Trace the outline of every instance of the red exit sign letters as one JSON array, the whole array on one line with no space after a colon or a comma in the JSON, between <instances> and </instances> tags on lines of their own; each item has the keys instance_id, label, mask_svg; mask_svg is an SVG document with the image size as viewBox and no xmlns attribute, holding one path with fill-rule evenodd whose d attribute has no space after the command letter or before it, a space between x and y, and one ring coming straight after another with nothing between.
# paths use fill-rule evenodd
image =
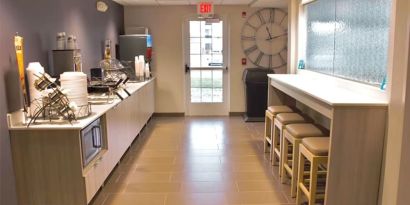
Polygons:
<instances>
[{"instance_id":1,"label":"red exit sign letters","mask_svg":"<svg viewBox=\"0 0 410 205\"><path fill-rule=\"evenodd\" d=\"M208 2L199 2L197 5L197 13L201 15L213 14L214 13L213 4L214 3Z\"/></svg>"}]
</instances>

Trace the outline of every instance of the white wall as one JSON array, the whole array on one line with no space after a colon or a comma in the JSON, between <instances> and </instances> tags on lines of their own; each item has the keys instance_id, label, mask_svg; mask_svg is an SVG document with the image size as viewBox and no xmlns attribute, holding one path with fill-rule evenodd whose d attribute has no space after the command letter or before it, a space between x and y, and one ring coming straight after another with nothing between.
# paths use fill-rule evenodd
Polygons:
<instances>
[{"instance_id":1,"label":"white wall","mask_svg":"<svg viewBox=\"0 0 410 205\"><path fill-rule=\"evenodd\" d=\"M183 22L185 17L194 15L196 12L196 6L127 6L125 9L125 28L132 26L145 26L149 28L153 38L153 48L154 52L153 67L154 74L157 78L156 91L156 113L180 113L185 112L184 91L184 75L183 44L182 40ZM242 80L242 73L244 68L253 67L250 63L246 66L241 66L241 58L245 57L241 47L240 35L242 26L246 19L242 17L242 11L247 11L249 16L256 9L245 6L215 6L215 13L221 16L227 16L229 26L230 54L229 78L230 112L245 112L244 90ZM285 72L287 68L283 68L278 72Z\"/></svg>"}]
</instances>

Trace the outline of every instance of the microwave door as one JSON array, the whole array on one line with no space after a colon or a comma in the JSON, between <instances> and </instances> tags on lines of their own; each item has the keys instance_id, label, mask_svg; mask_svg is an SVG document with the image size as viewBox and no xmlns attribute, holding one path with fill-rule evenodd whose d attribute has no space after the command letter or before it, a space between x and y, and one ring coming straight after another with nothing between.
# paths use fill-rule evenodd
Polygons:
<instances>
[{"instance_id":1,"label":"microwave door","mask_svg":"<svg viewBox=\"0 0 410 205\"><path fill-rule=\"evenodd\" d=\"M83 133L82 138L82 143L83 161L83 165L85 166L93 159L95 155L97 155L99 151L98 144L98 139L96 139L95 129L88 129Z\"/></svg>"}]
</instances>

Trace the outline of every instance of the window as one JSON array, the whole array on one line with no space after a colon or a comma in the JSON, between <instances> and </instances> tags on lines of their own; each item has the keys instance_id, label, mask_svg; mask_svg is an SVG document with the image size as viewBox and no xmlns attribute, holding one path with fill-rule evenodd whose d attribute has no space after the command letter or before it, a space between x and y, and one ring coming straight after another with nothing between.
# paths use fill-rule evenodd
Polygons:
<instances>
[{"instance_id":1,"label":"window","mask_svg":"<svg viewBox=\"0 0 410 205\"><path fill-rule=\"evenodd\" d=\"M222 68L224 66L223 57L223 22L221 21L214 23L208 23L203 20L195 20L189 22L189 29L190 61L190 67L195 68L209 68L218 67Z\"/></svg>"},{"instance_id":2,"label":"window","mask_svg":"<svg viewBox=\"0 0 410 205\"><path fill-rule=\"evenodd\" d=\"M223 102L223 79L225 63L224 60L224 38L223 21L212 22L208 22L204 20L191 20L189 23L189 36L188 40L189 50L189 65L191 69L190 74L190 83L191 103L219 103Z\"/></svg>"},{"instance_id":3,"label":"window","mask_svg":"<svg viewBox=\"0 0 410 205\"><path fill-rule=\"evenodd\" d=\"M386 76L388 52L388 45L390 24L391 0L318 0L304 5L305 17L305 26L304 24L305 35L302 41L306 42L302 56L306 63L306 69L370 84L375 85L379 85Z\"/></svg>"},{"instance_id":4,"label":"window","mask_svg":"<svg viewBox=\"0 0 410 205\"><path fill-rule=\"evenodd\" d=\"M198 103L205 102L210 103L223 102L223 70L192 70L191 73L191 103Z\"/></svg>"}]
</instances>

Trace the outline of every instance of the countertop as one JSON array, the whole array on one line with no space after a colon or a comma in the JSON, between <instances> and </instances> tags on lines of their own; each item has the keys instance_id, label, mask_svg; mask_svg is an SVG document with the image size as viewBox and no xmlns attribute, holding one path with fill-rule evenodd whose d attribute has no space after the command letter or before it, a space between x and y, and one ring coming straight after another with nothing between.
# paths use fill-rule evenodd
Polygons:
<instances>
[{"instance_id":1,"label":"countertop","mask_svg":"<svg viewBox=\"0 0 410 205\"><path fill-rule=\"evenodd\" d=\"M71 124L67 121L46 123L40 123L32 124L28 127L20 123L12 123L16 120L10 120L15 119L17 115L21 114L21 112L17 112L8 114L8 122L9 130L34 130L49 129L47 130L60 129L81 130L94 121L103 115L108 111L118 105L122 101L116 97L113 102L108 104L93 104L91 107L92 112L90 116L80 119L75 120L77 121L72 121ZM141 88L156 78L151 79L143 82L135 83L127 83L126 88L130 93L132 95Z\"/></svg>"},{"instance_id":2,"label":"countertop","mask_svg":"<svg viewBox=\"0 0 410 205\"><path fill-rule=\"evenodd\" d=\"M376 87L333 77L324 77L320 76L297 74L268 74L268 76L271 80L271 85L280 90L283 89L290 89L295 92L302 93L327 104L333 107L336 106L388 106L388 98L385 92Z\"/></svg>"}]
</instances>

